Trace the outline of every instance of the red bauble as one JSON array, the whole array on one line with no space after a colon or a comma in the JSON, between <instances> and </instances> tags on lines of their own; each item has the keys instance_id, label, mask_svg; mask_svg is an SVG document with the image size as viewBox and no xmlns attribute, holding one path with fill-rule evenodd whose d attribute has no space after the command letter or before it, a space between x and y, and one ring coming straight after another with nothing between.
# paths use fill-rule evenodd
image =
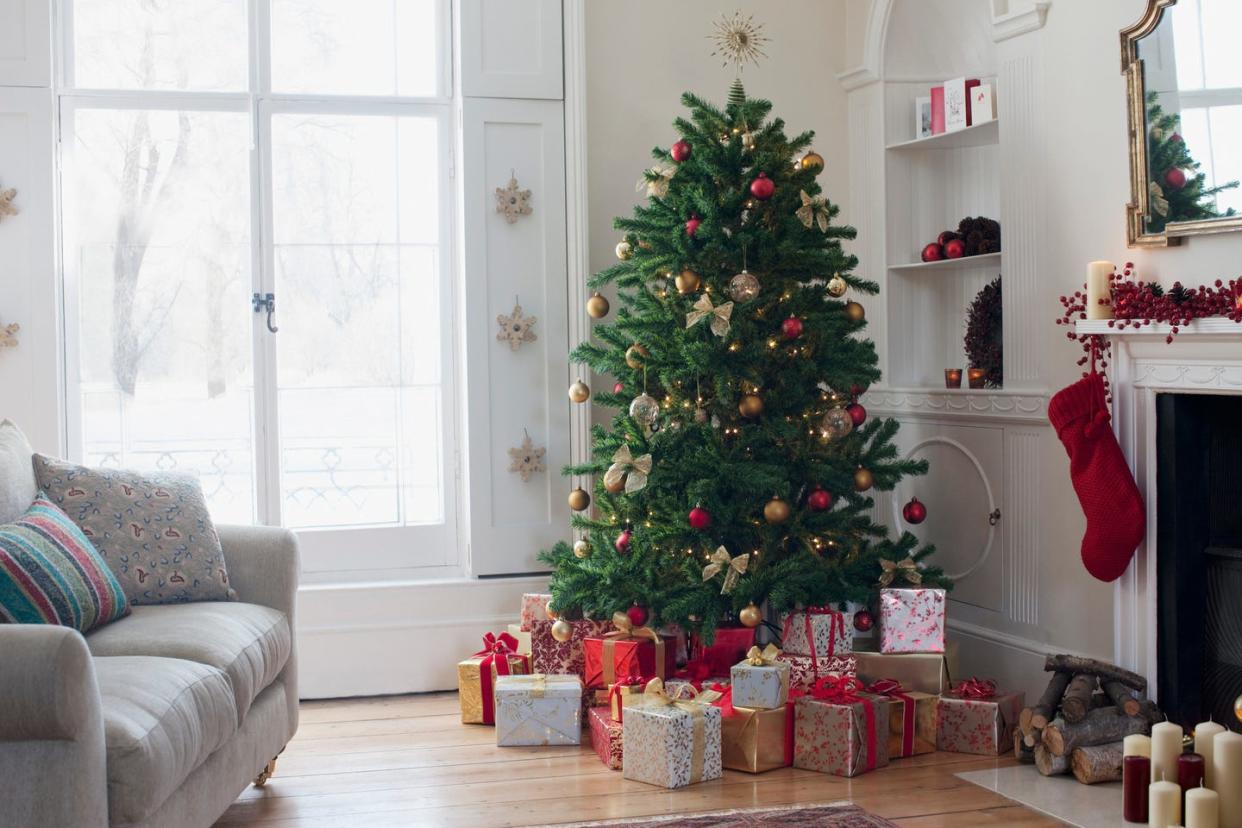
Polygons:
<instances>
[{"instance_id":1,"label":"red bauble","mask_svg":"<svg viewBox=\"0 0 1242 828\"><path fill-rule=\"evenodd\" d=\"M856 612L853 617L853 625L856 630L860 632L866 632L871 630L874 625L874 619L870 611L864 609Z\"/></svg>"},{"instance_id":2,"label":"red bauble","mask_svg":"<svg viewBox=\"0 0 1242 828\"><path fill-rule=\"evenodd\" d=\"M940 244L933 242L925 246L921 253L921 259L925 262L938 261L944 259L944 250Z\"/></svg>"},{"instance_id":3,"label":"red bauble","mask_svg":"<svg viewBox=\"0 0 1242 828\"><path fill-rule=\"evenodd\" d=\"M965 244L962 240L954 238L950 240L943 245L944 254L947 258L952 259L964 257L966 249Z\"/></svg>"},{"instance_id":4,"label":"red bauble","mask_svg":"<svg viewBox=\"0 0 1242 828\"><path fill-rule=\"evenodd\" d=\"M648 613L646 609L636 604L627 609L626 613L631 623L636 627L642 627L646 622L648 618Z\"/></svg>"},{"instance_id":5,"label":"red bauble","mask_svg":"<svg viewBox=\"0 0 1242 828\"><path fill-rule=\"evenodd\" d=\"M833 500L833 496L827 491L821 488L816 488L807 496L807 504L810 509L814 511L825 511L831 507Z\"/></svg>"},{"instance_id":6,"label":"red bauble","mask_svg":"<svg viewBox=\"0 0 1242 828\"><path fill-rule=\"evenodd\" d=\"M959 239L958 234L953 231L946 230L940 233L937 239L937 244L942 246L946 245L949 241Z\"/></svg>"},{"instance_id":7,"label":"red bauble","mask_svg":"<svg viewBox=\"0 0 1242 828\"><path fill-rule=\"evenodd\" d=\"M623 554L628 552L631 546L632 533L630 529L624 529L618 536L615 541L614 546L617 552Z\"/></svg>"},{"instance_id":8,"label":"red bauble","mask_svg":"<svg viewBox=\"0 0 1242 828\"><path fill-rule=\"evenodd\" d=\"M689 142L683 139L680 139L672 145L670 153L674 161L679 162L683 162L689 159L692 153L692 148Z\"/></svg>"},{"instance_id":9,"label":"red bauble","mask_svg":"<svg viewBox=\"0 0 1242 828\"><path fill-rule=\"evenodd\" d=\"M766 176L766 173L760 172L757 177L750 184L750 192L753 197L759 200L768 200L774 194L775 186L774 182Z\"/></svg>"},{"instance_id":10,"label":"red bauble","mask_svg":"<svg viewBox=\"0 0 1242 828\"><path fill-rule=\"evenodd\" d=\"M687 220L685 224L685 228L686 234L690 237L694 237L701 223L701 221L697 215Z\"/></svg>"},{"instance_id":11,"label":"red bauble","mask_svg":"<svg viewBox=\"0 0 1242 828\"><path fill-rule=\"evenodd\" d=\"M859 384L852 384L850 390L851 396L857 398L866 392L867 387Z\"/></svg>"},{"instance_id":12,"label":"red bauble","mask_svg":"<svg viewBox=\"0 0 1242 828\"><path fill-rule=\"evenodd\" d=\"M803 324L801 320L792 316L784 320L781 325L781 329L783 334L786 339L796 339L802 334L803 328Z\"/></svg>"},{"instance_id":13,"label":"red bauble","mask_svg":"<svg viewBox=\"0 0 1242 828\"><path fill-rule=\"evenodd\" d=\"M850 415L853 422L854 426L861 426L865 421L867 417L867 412L864 406L856 402L853 402L845 408Z\"/></svg>"},{"instance_id":14,"label":"red bauble","mask_svg":"<svg viewBox=\"0 0 1242 828\"><path fill-rule=\"evenodd\" d=\"M1169 187L1175 190L1181 190L1185 185L1188 178L1182 169L1174 167L1166 171L1164 178L1165 184Z\"/></svg>"},{"instance_id":15,"label":"red bauble","mask_svg":"<svg viewBox=\"0 0 1242 828\"><path fill-rule=\"evenodd\" d=\"M704 530L711 526L712 519L710 513L705 509L697 505L688 513L688 521L691 527L697 530Z\"/></svg>"},{"instance_id":16,"label":"red bauble","mask_svg":"<svg viewBox=\"0 0 1242 828\"><path fill-rule=\"evenodd\" d=\"M926 506L915 497L910 500L903 508L903 519L910 524L920 524L927 518L927 511Z\"/></svg>"},{"instance_id":17,"label":"red bauble","mask_svg":"<svg viewBox=\"0 0 1242 828\"><path fill-rule=\"evenodd\" d=\"M1170 141L1174 143L1182 143L1183 139L1179 133L1175 132L1170 136Z\"/></svg>"},{"instance_id":18,"label":"red bauble","mask_svg":"<svg viewBox=\"0 0 1242 828\"><path fill-rule=\"evenodd\" d=\"M624 384L619 381L614 384L614 393L622 393L624 389Z\"/></svg>"}]
</instances>

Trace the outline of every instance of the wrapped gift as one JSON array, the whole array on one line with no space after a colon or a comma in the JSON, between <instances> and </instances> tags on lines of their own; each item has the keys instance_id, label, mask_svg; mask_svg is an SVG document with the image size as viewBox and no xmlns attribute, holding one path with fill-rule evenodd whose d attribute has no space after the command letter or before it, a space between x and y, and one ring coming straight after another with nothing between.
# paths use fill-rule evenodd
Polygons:
<instances>
[{"instance_id":1,"label":"wrapped gift","mask_svg":"<svg viewBox=\"0 0 1242 828\"><path fill-rule=\"evenodd\" d=\"M722 763L725 768L753 773L759 773L793 764L794 725L795 719L794 700L786 704L774 709L762 709L733 706L730 712L726 706L721 725L722 751Z\"/></svg>"},{"instance_id":2,"label":"wrapped gift","mask_svg":"<svg viewBox=\"0 0 1242 828\"><path fill-rule=\"evenodd\" d=\"M782 652L778 658L778 661L790 664L790 687L807 690L819 679L826 677L852 677L856 675L856 660L853 654L828 658L817 658L794 655Z\"/></svg>"},{"instance_id":3,"label":"wrapped gift","mask_svg":"<svg viewBox=\"0 0 1242 828\"><path fill-rule=\"evenodd\" d=\"M893 679L908 689L938 696L950 690L950 674L947 655L938 654L885 654L856 650L857 674L862 681L870 683L886 678Z\"/></svg>"},{"instance_id":4,"label":"wrapped gift","mask_svg":"<svg viewBox=\"0 0 1242 828\"><path fill-rule=\"evenodd\" d=\"M755 644L755 628L741 627L716 628L712 644L706 645L697 635L691 638L691 657L690 664L701 663L708 672L703 678L729 675L732 666L744 658L749 649Z\"/></svg>"},{"instance_id":5,"label":"wrapped gift","mask_svg":"<svg viewBox=\"0 0 1242 828\"><path fill-rule=\"evenodd\" d=\"M621 769L623 758L623 724L612 717L607 707L591 707L588 716L592 746L603 763L610 769Z\"/></svg>"},{"instance_id":6,"label":"wrapped gift","mask_svg":"<svg viewBox=\"0 0 1242 828\"><path fill-rule=\"evenodd\" d=\"M1025 699L1024 692L998 693L994 681L972 678L953 687L949 693L939 699L936 747L942 751L995 756L1010 750L1013 745L1013 735Z\"/></svg>"},{"instance_id":7,"label":"wrapped gift","mask_svg":"<svg viewBox=\"0 0 1242 828\"><path fill-rule=\"evenodd\" d=\"M846 656L852 652L852 628L847 622L843 612L827 607L810 607L803 610L786 615L783 622L782 635L782 650L787 653L821 659L831 659L837 656Z\"/></svg>"},{"instance_id":8,"label":"wrapped gift","mask_svg":"<svg viewBox=\"0 0 1242 828\"><path fill-rule=\"evenodd\" d=\"M590 691L594 705L603 706L614 721L622 722L624 707L632 703L641 696L649 679L626 679L614 683L607 688L597 688Z\"/></svg>"},{"instance_id":9,"label":"wrapped gift","mask_svg":"<svg viewBox=\"0 0 1242 828\"><path fill-rule=\"evenodd\" d=\"M551 594L543 594L527 593L522 596L520 619L520 628L524 631L531 631L535 622L554 620L547 614L547 607L552 598Z\"/></svg>"},{"instance_id":10,"label":"wrapped gift","mask_svg":"<svg viewBox=\"0 0 1242 828\"><path fill-rule=\"evenodd\" d=\"M519 654L531 656L531 632L528 630L523 630L520 624L508 624L508 634L514 638L518 643L517 650Z\"/></svg>"},{"instance_id":11,"label":"wrapped gift","mask_svg":"<svg viewBox=\"0 0 1242 828\"><path fill-rule=\"evenodd\" d=\"M498 746L578 745L581 741L582 721L582 683L577 675L504 675L497 679L495 687L495 721Z\"/></svg>"},{"instance_id":12,"label":"wrapped gift","mask_svg":"<svg viewBox=\"0 0 1242 828\"><path fill-rule=\"evenodd\" d=\"M900 653L943 653L945 648L945 618L946 596L945 590L929 588L886 588L880 590L880 651L885 654Z\"/></svg>"},{"instance_id":13,"label":"wrapped gift","mask_svg":"<svg viewBox=\"0 0 1242 828\"><path fill-rule=\"evenodd\" d=\"M788 698L790 683L790 663L777 660L781 652L775 645L769 644L762 650L753 645L743 661L731 668L732 701L735 705L747 708L773 709L784 706Z\"/></svg>"},{"instance_id":14,"label":"wrapped gift","mask_svg":"<svg viewBox=\"0 0 1242 828\"><path fill-rule=\"evenodd\" d=\"M888 750L890 759L902 758L936 751L938 696L923 692L907 690L898 682L892 679L882 679L867 685L866 692L889 698Z\"/></svg>"},{"instance_id":15,"label":"wrapped gift","mask_svg":"<svg viewBox=\"0 0 1242 828\"><path fill-rule=\"evenodd\" d=\"M591 636L583 640L585 685L590 688L605 687L625 678L658 677L662 679L672 676L675 670L675 638L662 636L650 627L635 626L624 612L614 613L613 623L615 629L600 636Z\"/></svg>"},{"instance_id":16,"label":"wrapped gift","mask_svg":"<svg viewBox=\"0 0 1242 828\"><path fill-rule=\"evenodd\" d=\"M535 621L531 630L531 664L533 672L548 674L572 674L583 677L585 669L582 642L586 637L602 635L612 629L611 622L587 620L568 621L572 629L571 639L564 642L556 640L551 633L552 621Z\"/></svg>"},{"instance_id":17,"label":"wrapped gift","mask_svg":"<svg viewBox=\"0 0 1242 828\"><path fill-rule=\"evenodd\" d=\"M529 657L516 653L518 641L505 632L498 637L489 632L483 636L484 648L458 665L459 695L462 723L494 724L494 687L499 676L530 673Z\"/></svg>"},{"instance_id":18,"label":"wrapped gift","mask_svg":"<svg viewBox=\"0 0 1242 828\"><path fill-rule=\"evenodd\" d=\"M862 684L856 678L820 678L806 696L798 699L795 705L794 767L848 777L854 776L888 764L888 738L889 704L887 699L862 693Z\"/></svg>"},{"instance_id":19,"label":"wrapped gift","mask_svg":"<svg viewBox=\"0 0 1242 828\"><path fill-rule=\"evenodd\" d=\"M690 699L678 699L669 696L659 678L650 681L641 700L625 709L623 771L625 778L669 788L676 788L721 777L722 773L721 754L721 709L708 703L716 698L710 691Z\"/></svg>"}]
</instances>

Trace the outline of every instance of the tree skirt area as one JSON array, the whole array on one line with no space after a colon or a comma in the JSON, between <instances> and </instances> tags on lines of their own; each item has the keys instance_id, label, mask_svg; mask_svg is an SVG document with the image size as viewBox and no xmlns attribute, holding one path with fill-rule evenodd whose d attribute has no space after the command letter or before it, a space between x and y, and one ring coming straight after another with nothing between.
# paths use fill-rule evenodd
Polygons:
<instances>
[{"instance_id":1,"label":"tree skirt area","mask_svg":"<svg viewBox=\"0 0 1242 828\"><path fill-rule=\"evenodd\" d=\"M845 803L772 808L745 809L600 821L560 824L554 828L593 828L600 825L609 828L639 828L644 825L659 828L757 828L761 826L781 826L785 828L897 828L894 823L868 813L859 807Z\"/></svg>"},{"instance_id":2,"label":"tree skirt area","mask_svg":"<svg viewBox=\"0 0 1242 828\"><path fill-rule=\"evenodd\" d=\"M1122 788L1119 782L1085 785L1078 782L1071 776L1042 776L1032 765L1021 765L990 770L956 773L958 778L971 782L1078 828L1114 828L1122 823Z\"/></svg>"}]
</instances>

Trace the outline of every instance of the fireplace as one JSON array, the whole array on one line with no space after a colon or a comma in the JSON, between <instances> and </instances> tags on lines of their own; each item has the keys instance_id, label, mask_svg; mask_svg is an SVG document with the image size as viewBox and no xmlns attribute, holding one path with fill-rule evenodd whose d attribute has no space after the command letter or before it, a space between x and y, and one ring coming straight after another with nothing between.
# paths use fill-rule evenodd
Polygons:
<instances>
[{"instance_id":1,"label":"fireplace","mask_svg":"<svg viewBox=\"0 0 1242 828\"><path fill-rule=\"evenodd\" d=\"M1222 723L1234 720L1234 701L1242 692L1242 395L1162 393L1156 395L1156 616L1158 699L1170 719L1189 727L1209 716Z\"/></svg>"}]
</instances>

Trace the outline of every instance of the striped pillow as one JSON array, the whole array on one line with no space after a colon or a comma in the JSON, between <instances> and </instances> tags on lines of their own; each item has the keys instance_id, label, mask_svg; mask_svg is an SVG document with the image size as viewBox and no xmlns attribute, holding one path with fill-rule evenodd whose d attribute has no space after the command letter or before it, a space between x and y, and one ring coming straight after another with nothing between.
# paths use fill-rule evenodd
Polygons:
<instances>
[{"instance_id":1,"label":"striped pillow","mask_svg":"<svg viewBox=\"0 0 1242 828\"><path fill-rule=\"evenodd\" d=\"M93 545L70 518L41 492L25 514L12 523L0 525L0 622L57 624L74 628L84 633L129 614L129 604L119 583Z\"/></svg>"}]
</instances>

